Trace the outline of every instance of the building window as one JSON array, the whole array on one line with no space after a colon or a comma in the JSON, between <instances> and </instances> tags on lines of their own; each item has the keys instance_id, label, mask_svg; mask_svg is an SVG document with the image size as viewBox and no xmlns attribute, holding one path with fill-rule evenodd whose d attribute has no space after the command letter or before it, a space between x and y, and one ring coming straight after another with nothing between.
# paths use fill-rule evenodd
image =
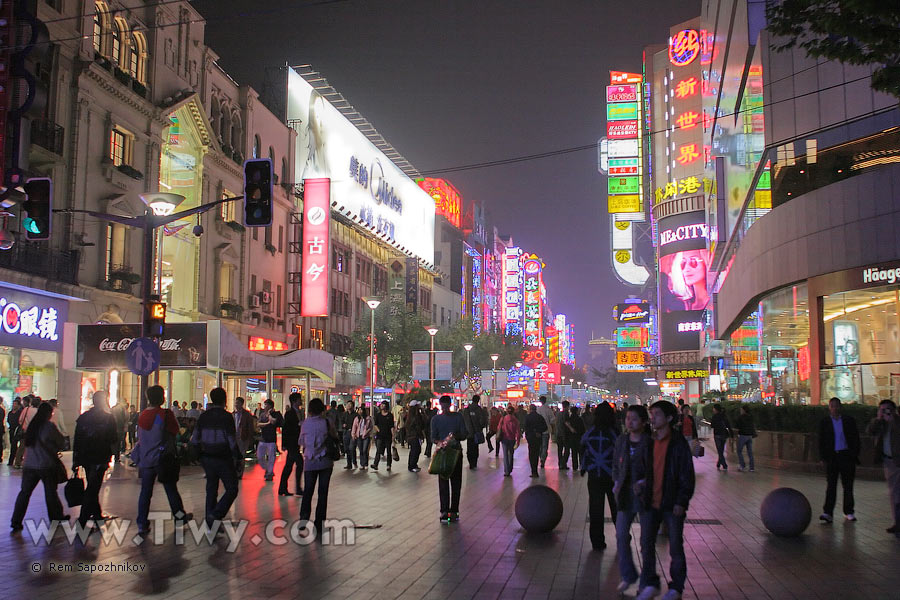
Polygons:
<instances>
[{"instance_id":1,"label":"building window","mask_svg":"<svg viewBox=\"0 0 900 600\"><path fill-rule=\"evenodd\" d=\"M112 48L111 57L117 64L121 70L128 72L130 68L130 62L128 59L129 50L128 35L128 28L126 23L120 19L116 19L112 31Z\"/></svg>"},{"instance_id":2,"label":"building window","mask_svg":"<svg viewBox=\"0 0 900 600\"><path fill-rule=\"evenodd\" d=\"M279 284L276 289L277 289L276 294L276 315L280 318L282 315L282 286Z\"/></svg>"},{"instance_id":3,"label":"building window","mask_svg":"<svg viewBox=\"0 0 900 600\"><path fill-rule=\"evenodd\" d=\"M220 265L219 274L219 294L220 302L224 302L233 299L233 286L235 265L225 262Z\"/></svg>"},{"instance_id":4,"label":"building window","mask_svg":"<svg viewBox=\"0 0 900 600\"><path fill-rule=\"evenodd\" d=\"M126 249L126 236L127 226L120 224L108 224L106 238L106 257L105 274L107 281L112 271L124 269L125 265Z\"/></svg>"},{"instance_id":5,"label":"building window","mask_svg":"<svg viewBox=\"0 0 900 600\"><path fill-rule=\"evenodd\" d=\"M235 200L230 202L225 202L220 206L221 213L221 217L224 222L236 222L236 204ZM233 194L227 190L223 190L221 198L233 197Z\"/></svg>"},{"instance_id":6,"label":"building window","mask_svg":"<svg viewBox=\"0 0 900 600\"><path fill-rule=\"evenodd\" d=\"M109 158L115 166L119 166L123 164L130 165L132 161L133 137L130 133L118 127L114 127L111 131L110 135Z\"/></svg>"},{"instance_id":7,"label":"building window","mask_svg":"<svg viewBox=\"0 0 900 600\"><path fill-rule=\"evenodd\" d=\"M277 249L278 253L282 253L283 251L284 228L282 225L279 225L278 234L278 242Z\"/></svg>"},{"instance_id":8,"label":"building window","mask_svg":"<svg viewBox=\"0 0 900 600\"><path fill-rule=\"evenodd\" d=\"M260 138L257 134L254 138L254 142L252 150L252 158L257 159L261 158L261 142Z\"/></svg>"},{"instance_id":9,"label":"building window","mask_svg":"<svg viewBox=\"0 0 900 600\"><path fill-rule=\"evenodd\" d=\"M131 54L131 66L130 73L132 77L142 84L147 84L146 72L147 58L147 43L144 34L136 31L133 35L133 46Z\"/></svg>"}]
</instances>

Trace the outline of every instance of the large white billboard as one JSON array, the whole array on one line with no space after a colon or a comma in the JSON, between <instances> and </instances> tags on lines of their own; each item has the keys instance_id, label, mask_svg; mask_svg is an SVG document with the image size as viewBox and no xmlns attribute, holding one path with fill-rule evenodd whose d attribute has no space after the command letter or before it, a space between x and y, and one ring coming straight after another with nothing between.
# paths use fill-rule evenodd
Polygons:
<instances>
[{"instance_id":1,"label":"large white billboard","mask_svg":"<svg viewBox=\"0 0 900 600\"><path fill-rule=\"evenodd\" d=\"M411 179L397 167L336 109L296 72L288 69L287 120L297 124L295 172L293 181L315 178L331 178L331 200L365 224L428 263L434 263L435 201Z\"/></svg>"}]
</instances>

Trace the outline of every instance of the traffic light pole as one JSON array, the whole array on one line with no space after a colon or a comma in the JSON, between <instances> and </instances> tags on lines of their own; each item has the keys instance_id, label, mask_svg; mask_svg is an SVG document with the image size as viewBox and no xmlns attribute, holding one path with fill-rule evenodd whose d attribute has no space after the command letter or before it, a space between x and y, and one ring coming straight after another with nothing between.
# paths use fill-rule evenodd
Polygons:
<instances>
[{"instance_id":1,"label":"traffic light pole","mask_svg":"<svg viewBox=\"0 0 900 600\"><path fill-rule=\"evenodd\" d=\"M142 300L142 337L148 337L147 320L143 318L143 312L151 301L153 289L152 284L153 262L153 242L156 229L189 216L205 213L215 207L226 202L243 199L243 195L221 199L168 215L156 215L148 207L143 215L135 217L128 217L95 211L78 209L54 209L53 213L86 214L101 220L125 225L142 229L143 235L141 296ZM147 407L146 392L148 386L148 376L139 376L140 392L139 405L141 411Z\"/></svg>"}]
</instances>

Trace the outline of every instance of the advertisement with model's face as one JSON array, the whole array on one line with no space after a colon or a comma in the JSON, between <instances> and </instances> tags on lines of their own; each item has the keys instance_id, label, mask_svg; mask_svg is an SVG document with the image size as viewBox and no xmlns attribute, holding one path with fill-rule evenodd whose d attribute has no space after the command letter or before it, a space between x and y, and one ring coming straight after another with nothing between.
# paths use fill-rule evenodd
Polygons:
<instances>
[{"instance_id":1,"label":"advertisement with model's face","mask_svg":"<svg viewBox=\"0 0 900 600\"><path fill-rule=\"evenodd\" d=\"M347 212L357 221L374 230L376 234L406 249L427 262L434 262L435 201L401 170L342 114L294 70L288 69L287 119L297 131L294 181L317 178L331 178L331 199L337 210Z\"/></svg>"},{"instance_id":2,"label":"advertisement with model's face","mask_svg":"<svg viewBox=\"0 0 900 600\"><path fill-rule=\"evenodd\" d=\"M658 228L659 266L659 303L661 352L700 349L700 334L703 329L703 312L709 304L707 281L709 269L709 254L706 248L708 229L703 211L694 211L660 219Z\"/></svg>"}]
</instances>

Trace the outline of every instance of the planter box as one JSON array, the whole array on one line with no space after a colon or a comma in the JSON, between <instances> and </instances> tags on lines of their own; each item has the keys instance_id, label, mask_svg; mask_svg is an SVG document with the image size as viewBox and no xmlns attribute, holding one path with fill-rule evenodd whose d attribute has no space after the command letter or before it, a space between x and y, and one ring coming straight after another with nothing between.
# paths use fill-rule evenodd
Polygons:
<instances>
[{"instance_id":1,"label":"planter box","mask_svg":"<svg viewBox=\"0 0 900 600\"><path fill-rule=\"evenodd\" d=\"M825 474L824 466L819 457L818 433L803 433L758 431L758 437L753 440L754 461L759 465L799 472ZM860 464L857 468L857 479L884 481L883 468L875 463L874 439L862 433L861 438ZM731 438L727 444L726 457L729 462L737 462L736 450L737 446L737 438ZM716 456L715 446L711 437L707 445L712 457Z\"/></svg>"}]
</instances>

